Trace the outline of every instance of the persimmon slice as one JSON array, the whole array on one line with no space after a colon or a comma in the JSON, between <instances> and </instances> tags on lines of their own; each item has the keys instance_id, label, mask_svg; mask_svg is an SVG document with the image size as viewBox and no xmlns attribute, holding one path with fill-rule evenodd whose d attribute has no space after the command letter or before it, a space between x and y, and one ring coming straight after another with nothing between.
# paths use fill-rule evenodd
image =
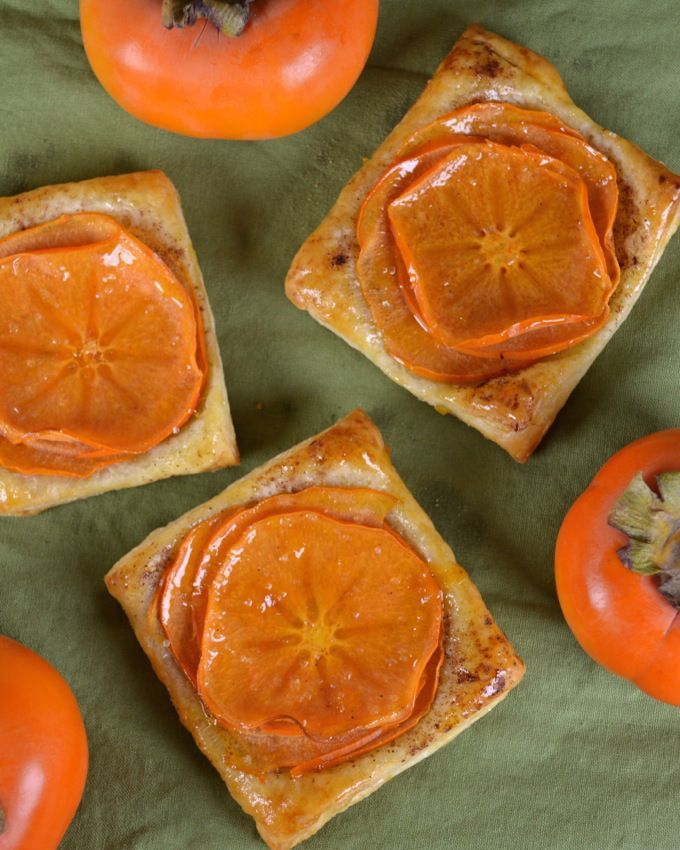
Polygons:
<instances>
[{"instance_id":1,"label":"persimmon slice","mask_svg":"<svg viewBox=\"0 0 680 850\"><path fill-rule=\"evenodd\" d=\"M114 454L106 453L76 441L67 441L38 440L15 444L0 435L0 466L23 474L40 475L55 475L84 478L103 468L130 458L130 454Z\"/></svg>"},{"instance_id":2,"label":"persimmon slice","mask_svg":"<svg viewBox=\"0 0 680 850\"><path fill-rule=\"evenodd\" d=\"M361 728L343 735L327 738L315 738L305 735L291 737L253 732L235 734L229 741L226 759L231 766L248 773L262 775L277 770L288 768L294 777L342 763L385 744L413 728L429 709L435 696L443 654L439 645L425 668L412 714L402 722L366 730Z\"/></svg>"},{"instance_id":3,"label":"persimmon slice","mask_svg":"<svg viewBox=\"0 0 680 850\"><path fill-rule=\"evenodd\" d=\"M616 170L610 161L576 132L549 113L524 109L505 102L483 102L462 107L440 117L416 131L403 148L402 157L411 156L416 150L436 144L444 144L449 139L460 139L461 135L484 138L507 145L530 145L573 168L583 180L587 188L591 215L605 255L608 272L613 288L618 284L620 273L613 240L613 228L618 205L618 191Z\"/></svg>"},{"instance_id":4,"label":"persimmon slice","mask_svg":"<svg viewBox=\"0 0 680 850\"><path fill-rule=\"evenodd\" d=\"M194 584L197 571L204 556L206 544L214 532L216 526L225 521L225 515L221 514L197 524L184 539L171 565L166 572L159 602L159 610L160 620L168 638L173 654L183 670L194 686L196 685L196 673L200 656L200 636L197 632L192 609L192 604L196 596ZM232 516L233 511L227 513Z\"/></svg>"},{"instance_id":5,"label":"persimmon slice","mask_svg":"<svg viewBox=\"0 0 680 850\"><path fill-rule=\"evenodd\" d=\"M161 623L170 643L173 654L189 679L195 686L209 589L229 550L254 521L278 513L309 509L328 514L336 518L368 525L381 526L386 516L396 503L396 499L390 493L364 488L310 487L297 492L277 494L248 507L227 511L199 524L187 535L165 576L159 611ZM280 734L299 734L299 727L285 729L279 725L276 731Z\"/></svg>"},{"instance_id":6,"label":"persimmon slice","mask_svg":"<svg viewBox=\"0 0 680 850\"><path fill-rule=\"evenodd\" d=\"M443 344L468 351L499 343L522 333L574 321L596 319L605 311L611 287L604 258L590 214L585 184L572 169L543 154L491 142L460 144L389 205L389 218L399 248L407 266L421 312L431 333Z\"/></svg>"},{"instance_id":7,"label":"persimmon slice","mask_svg":"<svg viewBox=\"0 0 680 850\"><path fill-rule=\"evenodd\" d=\"M357 236L360 248L357 270L362 291L389 354L415 373L432 380L467 383L480 382L512 370L524 368L531 361L524 359L508 365L500 354L482 357L465 354L444 345L433 337L419 320L417 309L412 309L409 300L410 285L401 273L401 258L393 237L387 213L388 204L416 179L453 150L455 140L443 145L435 145L393 165L375 186L364 201L357 226ZM459 143L468 143L468 137L460 137Z\"/></svg>"},{"instance_id":8,"label":"persimmon slice","mask_svg":"<svg viewBox=\"0 0 680 850\"><path fill-rule=\"evenodd\" d=\"M430 709L435 696L439 681L439 674L444 655L441 646L438 646L427 664L412 712L406 719L393 725L387 725L381 728L379 734L349 743L343 747L329 748L322 754L305 762L299 762L290 770L293 777L314 771L332 767L382 746L402 735L414 727Z\"/></svg>"},{"instance_id":9,"label":"persimmon slice","mask_svg":"<svg viewBox=\"0 0 680 850\"><path fill-rule=\"evenodd\" d=\"M197 364L197 324L192 299L167 266L148 248L109 217L90 213L67 216L36 229L34 243L30 229L0 242L0 373L4 390L0 396L0 433L13 442L23 442L27 435L40 440L69 438L114 453L147 451L183 425L192 413L202 387L203 375ZM64 234L64 245L59 245L59 230Z\"/></svg>"},{"instance_id":10,"label":"persimmon slice","mask_svg":"<svg viewBox=\"0 0 680 850\"><path fill-rule=\"evenodd\" d=\"M412 714L426 666L439 643L442 609L441 592L426 563L390 530L343 522L309 510L268 517L253 523L230 551L210 588L198 675L198 692L210 711L227 727L243 731L253 730L274 719L291 718L311 736L331 737L361 728L369 729L404 720Z\"/></svg>"}]
</instances>

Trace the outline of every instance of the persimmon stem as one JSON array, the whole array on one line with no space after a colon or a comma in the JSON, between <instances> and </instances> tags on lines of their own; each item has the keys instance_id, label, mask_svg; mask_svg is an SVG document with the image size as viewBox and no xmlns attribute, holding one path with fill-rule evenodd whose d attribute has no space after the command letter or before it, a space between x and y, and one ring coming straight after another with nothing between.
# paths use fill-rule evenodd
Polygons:
<instances>
[{"instance_id":1,"label":"persimmon stem","mask_svg":"<svg viewBox=\"0 0 680 850\"><path fill-rule=\"evenodd\" d=\"M230 37L235 37L242 33L249 19L249 8L253 0L162 0L162 17L163 25L168 28L193 26L198 19L204 19L213 24L220 33Z\"/></svg>"},{"instance_id":2,"label":"persimmon stem","mask_svg":"<svg viewBox=\"0 0 680 850\"><path fill-rule=\"evenodd\" d=\"M609 525L627 534L630 542L617 553L623 565L641 575L657 575L659 580L659 591L680 611L680 471L661 473L656 479L659 496L645 483L641 472L636 475L615 504L608 518Z\"/></svg>"}]
</instances>

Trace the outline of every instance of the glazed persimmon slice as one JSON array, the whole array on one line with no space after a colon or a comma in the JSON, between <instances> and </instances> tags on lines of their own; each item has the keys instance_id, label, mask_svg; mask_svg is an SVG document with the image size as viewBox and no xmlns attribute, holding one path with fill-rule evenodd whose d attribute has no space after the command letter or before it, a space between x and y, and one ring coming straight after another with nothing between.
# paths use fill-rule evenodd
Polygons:
<instances>
[{"instance_id":1,"label":"glazed persimmon slice","mask_svg":"<svg viewBox=\"0 0 680 850\"><path fill-rule=\"evenodd\" d=\"M434 339L420 321L416 311L410 308L408 295L410 284L400 275L401 263L399 252L393 238L387 212L388 205L410 184L453 150L453 143L434 146L392 166L371 191L364 201L357 226L357 237L360 249L357 265L357 272L363 294L380 333L387 352L411 371L432 380L448 382L473 383L483 381L512 370L524 368L530 361L522 360L509 364L499 355L484 358L461 353ZM467 137L461 137L460 143L468 142Z\"/></svg>"},{"instance_id":2,"label":"glazed persimmon slice","mask_svg":"<svg viewBox=\"0 0 680 850\"><path fill-rule=\"evenodd\" d=\"M197 633L191 607L195 592L194 581L204 555L206 544L213 534L216 526L225 521L226 516L235 513L230 511L199 523L185 537L172 563L165 574L163 586L158 603L158 614L169 641L173 655L194 686L196 685L196 672L200 656L200 637Z\"/></svg>"},{"instance_id":3,"label":"glazed persimmon slice","mask_svg":"<svg viewBox=\"0 0 680 850\"><path fill-rule=\"evenodd\" d=\"M263 775L272 771L289 768L292 776L297 776L347 761L389 742L415 726L431 706L437 687L443 654L439 646L433 654L425 669L412 714L404 721L367 730L361 729L331 738L314 738L304 734L294 737L285 737L275 734L264 734L260 732L236 733L229 738L226 759L230 766L251 774Z\"/></svg>"},{"instance_id":4,"label":"glazed persimmon slice","mask_svg":"<svg viewBox=\"0 0 680 850\"><path fill-rule=\"evenodd\" d=\"M426 667L412 713L402 722L382 727L379 734L352 742L348 742L343 746L328 749L323 753L304 762L297 762L290 771L293 777L314 771L328 768L354 758L378 748L401 736L414 727L430 709L437 691L440 670L444 655L441 647L437 647Z\"/></svg>"},{"instance_id":5,"label":"glazed persimmon slice","mask_svg":"<svg viewBox=\"0 0 680 850\"><path fill-rule=\"evenodd\" d=\"M0 435L0 467L28 475L54 475L85 478L103 468L130 459L130 454L110 454L75 441L34 440L30 442L14 444Z\"/></svg>"},{"instance_id":6,"label":"glazed persimmon slice","mask_svg":"<svg viewBox=\"0 0 680 850\"><path fill-rule=\"evenodd\" d=\"M574 169L587 185L590 212L604 252L612 288L618 284L620 273L613 240L613 227L618 206L618 191L616 169L604 155L594 148L578 133L549 113L524 109L505 102L483 102L465 106L445 115L418 129L403 147L401 156L408 157L421 148L444 143L449 139L457 139L466 134L472 137L481 137L507 145L531 145Z\"/></svg>"},{"instance_id":7,"label":"glazed persimmon slice","mask_svg":"<svg viewBox=\"0 0 680 850\"><path fill-rule=\"evenodd\" d=\"M4 391L0 395L0 432L11 442L22 442L27 435L43 440L68 438L115 453L146 451L180 428L194 411L204 378L197 364L197 327L193 300L164 263L154 253L109 217L79 213L38 229L33 249L30 230L9 238L7 249L0 240L0 255L18 247L19 251L0 258L0 374ZM44 248L46 228L55 243L62 227L66 246ZM82 227L82 244L77 245L77 228Z\"/></svg>"},{"instance_id":8,"label":"glazed persimmon slice","mask_svg":"<svg viewBox=\"0 0 680 850\"><path fill-rule=\"evenodd\" d=\"M507 372L524 368L540 357L555 353L591 335L606 320L607 311L595 319L549 327L527 332L502 344L476 349L474 355L466 354L443 345L430 334L422 317L401 255L394 241L387 216L386 206L401 193L402 187L426 171L453 149L453 145L469 142L469 137L460 136L450 139L448 144L430 144L413 156L392 166L369 194L363 204L357 229L360 251L357 268L364 295L390 355L415 373L433 380L464 383L482 381Z\"/></svg>"},{"instance_id":9,"label":"glazed persimmon slice","mask_svg":"<svg viewBox=\"0 0 680 850\"><path fill-rule=\"evenodd\" d=\"M386 516L396 503L396 499L390 493L364 488L310 487L297 492L278 494L265 499L254 505L223 512L217 516L199 524L187 535L165 576L163 589L159 604L160 619L174 655L190 681L195 685L209 588L230 548L254 521L277 513L308 509L326 513L337 518L369 525L381 526ZM299 727L287 728L279 725L276 731L280 734L300 734Z\"/></svg>"},{"instance_id":10,"label":"glazed persimmon slice","mask_svg":"<svg viewBox=\"0 0 680 850\"><path fill-rule=\"evenodd\" d=\"M590 215L585 184L572 169L544 155L491 142L460 144L389 205L389 217L399 250L404 258L422 315L432 335L448 346L469 351L497 344L529 331L575 321L597 319L606 309L611 287L602 250Z\"/></svg>"},{"instance_id":11,"label":"glazed persimmon slice","mask_svg":"<svg viewBox=\"0 0 680 850\"><path fill-rule=\"evenodd\" d=\"M439 642L442 612L441 592L426 563L391 530L344 522L310 511L274 515L253 523L231 549L210 588L198 674L198 693L213 715L228 728L244 731L256 729L271 720L290 718L312 736L328 737L403 721L412 714L425 668Z\"/></svg>"},{"instance_id":12,"label":"glazed persimmon slice","mask_svg":"<svg viewBox=\"0 0 680 850\"><path fill-rule=\"evenodd\" d=\"M359 729L337 736L326 738L317 738L302 734L292 736L255 730L247 732L234 732L229 736L225 760L230 766L250 774L263 775L277 770L290 769L292 774L297 766L304 766L303 773L315 769L320 760L336 753L357 750L380 738L383 733L383 728L379 727L369 730Z\"/></svg>"}]
</instances>

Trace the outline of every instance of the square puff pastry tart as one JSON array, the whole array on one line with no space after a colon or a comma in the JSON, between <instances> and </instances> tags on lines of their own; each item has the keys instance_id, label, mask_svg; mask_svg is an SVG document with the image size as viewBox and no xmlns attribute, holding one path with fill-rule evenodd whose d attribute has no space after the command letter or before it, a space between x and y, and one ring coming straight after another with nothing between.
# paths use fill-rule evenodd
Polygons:
<instances>
[{"instance_id":1,"label":"square puff pastry tart","mask_svg":"<svg viewBox=\"0 0 680 850\"><path fill-rule=\"evenodd\" d=\"M27 475L0 468L0 515L24 515L36 513L55 505L117 489L137 486L172 476L197 473L237 464L239 457L229 406L214 322L201 272L184 219L178 194L170 180L161 171L148 171L44 187L12 197L0 198L0 238L69 213L90 212L104 213L114 218L156 253L197 300L205 331L208 375L197 412L180 430L149 451L103 469L86 478L44 475Z\"/></svg>"},{"instance_id":2,"label":"square puff pastry tart","mask_svg":"<svg viewBox=\"0 0 680 850\"><path fill-rule=\"evenodd\" d=\"M521 679L525 667L490 615L474 585L397 474L377 428L366 414L357 410L331 428L289 450L236 482L216 497L155 532L111 569L106 578L107 588L122 605L157 675L168 689L181 720L226 783L233 797L254 819L259 833L272 850L287 850L312 835L332 817L372 793L390 779L443 746L497 704ZM278 493L296 491L310 486L365 487L387 491L399 500L386 520L427 562L444 591L444 657L438 690L429 712L413 728L395 740L343 764L293 779L288 772L269 773L260 778L231 768L223 758L231 732L216 724L174 659L152 606L163 573L188 531L199 522L230 507L254 502Z\"/></svg>"},{"instance_id":3,"label":"square puff pastry tart","mask_svg":"<svg viewBox=\"0 0 680 850\"><path fill-rule=\"evenodd\" d=\"M342 191L333 209L300 249L286 278L288 298L373 361L386 375L441 412L453 414L505 449L516 461L525 462L540 441L571 392L630 311L679 222L680 178L629 142L600 127L572 102L556 69L541 56L474 25L463 34L405 117ZM440 383L414 374L388 355L362 294L355 267L359 249L355 233L358 213L366 194L395 159L401 147L418 128L461 106L484 101L506 101L525 108L550 112L576 130L609 159L617 171L620 196L614 231L616 251L621 270L621 281L610 303L611 313L604 326L584 342L522 370L475 385Z\"/></svg>"}]
</instances>

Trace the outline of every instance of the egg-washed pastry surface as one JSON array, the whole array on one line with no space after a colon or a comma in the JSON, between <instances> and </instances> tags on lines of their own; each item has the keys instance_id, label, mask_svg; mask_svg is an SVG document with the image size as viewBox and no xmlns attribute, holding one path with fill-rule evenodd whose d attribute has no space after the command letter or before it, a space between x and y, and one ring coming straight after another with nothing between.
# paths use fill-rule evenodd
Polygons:
<instances>
[{"instance_id":1,"label":"egg-washed pastry surface","mask_svg":"<svg viewBox=\"0 0 680 850\"><path fill-rule=\"evenodd\" d=\"M578 381L628 314L678 224L680 178L627 141L598 126L572 102L555 68L539 55L475 26L465 32L412 108L342 192L331 212L297 253L285 282L288 298L373 360L387 375L441 412L453 413L523 462L533 452Z\"/></svg>"},{"instance_id":2,"label":"egg-washed pastry surface","mask_svg":"<svg viewBox=\"0 0 680 850\"><path fill-rule=\"evenodd\" d=\"M176 191L164 173L153 171L51 186L0 200L0 368L4 381L0 413L0 514L28 514L78 498L173 476L215 469L239 462L212 313Z\"/></svg>"},{"instance_id":3,"label":"egg-washed pastry surface","mask_svg":"<svg viewBox=\"0 0 680 850\"><path fill-rule=\"evenodd\" d=\"M501 700L522 677L524 666L492 618L471 581L397 475L377 429L366 415L357 410L331 428L261 466L213 499L151 535L113 567L105 579L110 592L120 601L155 671L166 686L182 720L272 850L286 850L313 834L328 820L452 739Z\"/></svg>"}]
</instances>

